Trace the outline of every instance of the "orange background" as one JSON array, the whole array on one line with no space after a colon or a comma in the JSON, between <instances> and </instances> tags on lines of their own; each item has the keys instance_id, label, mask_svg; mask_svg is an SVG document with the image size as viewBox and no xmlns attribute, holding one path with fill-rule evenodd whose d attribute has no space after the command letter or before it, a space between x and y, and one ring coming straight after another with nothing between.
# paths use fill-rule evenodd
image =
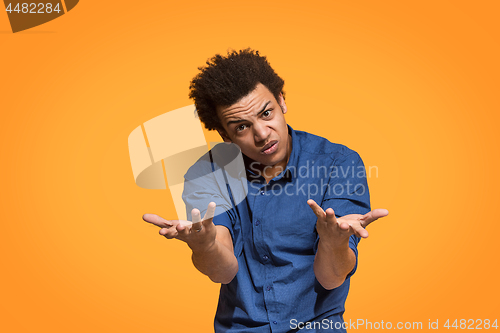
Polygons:
<instances>
[{"instance_id":1,"label":"orange background","mask_svg":"<svg viewBox=\"0 0 500 333\"><path fill-rule=\"evenodd\" d=\"M150 213L176 218L168 190L144 190L135 185L128 155L127 136L136 126L160 114L192 103L187 97L189 82L209 55L250 46L261 51L286 82L287 121L297 130L304 130L346 145L359 152L367 166L378 166L379 175L369 179L373 207L390 209L390 216L369 226L370 238L360 243L359 269L353 278L345 319L392 322L421 321L427 327L428 320L465 319L500 319L497 302L500 297L498 261L500 224L496 210L499 199L499 115L500 39L498 19L499 1L254 1L246 3L234 1L147 2L86 0L60 18L22 33L12 34L5 11L0 14L2 195L1 221L0 332L211 332L219 288L191 266L189 249L181 242L160 237L157 228L142 221L141 214Z\"/></svg>"}]
</instances>

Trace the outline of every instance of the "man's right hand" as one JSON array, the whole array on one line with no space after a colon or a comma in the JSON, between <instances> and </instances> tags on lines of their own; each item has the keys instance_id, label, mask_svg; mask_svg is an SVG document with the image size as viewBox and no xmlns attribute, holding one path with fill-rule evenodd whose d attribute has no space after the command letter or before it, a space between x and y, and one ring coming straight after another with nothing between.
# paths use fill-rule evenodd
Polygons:
<instances>
[{"instance_id":1,"label":"man's right hand","mask_svg":"<svg viewBox=\"0 0 500 333\"><path fill-rule=\"evenodd\" d=\"M208 206L207 211L202 221L199 209L192 209L192 221L178 220L166 220L155 214L143 214L143 220L161 228L159 233L169 239L175 238L180 240L186 242L193 252L192 257L193 263L198 270L209 277L213 282L226 284L230 283L238 272L238 262L234 254L232 239L229 230L224 226L219 225L215 226L212 220L214 216L216 204L212 201Z\"/></svg>"},{"instance_id":2,"label":"man's right hand","mask_svg":"<svg viewBox=\"0 0 500 333\"><path fill-rule=\"evenodd\" d=\"M167 220L155 214L143 214L143 220L147 222L155 225L161 228L159 233L169 239L175 238L180 240L186 242L193 252L204 251L209 251L215 243L217 232L217 230L212 220L213 220L216 204L212 201L208 206L205 216L201 219L200 211L197 209L193 209L191 213L193 221L177 220Z\"/></svg>"}]
</instances>

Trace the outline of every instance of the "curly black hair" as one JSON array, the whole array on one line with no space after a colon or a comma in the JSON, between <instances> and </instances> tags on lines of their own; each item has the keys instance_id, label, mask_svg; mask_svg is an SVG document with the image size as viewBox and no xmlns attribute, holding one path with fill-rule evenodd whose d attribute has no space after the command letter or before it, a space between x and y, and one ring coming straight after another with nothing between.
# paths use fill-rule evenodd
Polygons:
<instances>
[{"instance_id":1,"label":"curly black hair","mask_svg":"<svg viewBox=\"0 0 500 333\"><path fill-rule=\"evenodd\" d=\"M205 67L199 67L200 72L193 79L190 84L189 97L193 99L200 119L208 130L223 130L216 111L216 106L229 106L234 104L254 90L258 83L261 83L268 88L277 101L280 93L284 94L283 88L284 84L284 80L279 77L269 64L265 56L261 56L258 51L247 48L238 52L233 50L228 52L227 56L216 55L207 61Z\"/></svg>"}]
</instances>

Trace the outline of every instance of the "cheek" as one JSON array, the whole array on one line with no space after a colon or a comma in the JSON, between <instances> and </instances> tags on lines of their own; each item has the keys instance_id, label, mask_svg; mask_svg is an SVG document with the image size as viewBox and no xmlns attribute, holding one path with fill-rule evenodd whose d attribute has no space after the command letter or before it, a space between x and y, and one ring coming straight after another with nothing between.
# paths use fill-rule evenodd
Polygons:
<instances>
[{"instance_id":1,"label":"cheek","mask_svg":"<svg viewBox=\"0 0 500 333\"><path fill-rule=\"evenodd\" d=\"M251 142L251 135L246 135L236 140L232 142L238 145L242 152L246 154L247 155L252 152L254 147L253 142L252 140Z\"/></svg>"},{"instance_id":2,"label":"cheek","mask_svg":"<svg viewBox=\"0 0 500 333\"><path fill-rule=\"evenodd\" d=\"M281 138L282 138L287 135L288 135L288 130L286 122L285 123L284 119L277 119L272 126L273 130L278 133Z\"/></svg>"}]
</instances>

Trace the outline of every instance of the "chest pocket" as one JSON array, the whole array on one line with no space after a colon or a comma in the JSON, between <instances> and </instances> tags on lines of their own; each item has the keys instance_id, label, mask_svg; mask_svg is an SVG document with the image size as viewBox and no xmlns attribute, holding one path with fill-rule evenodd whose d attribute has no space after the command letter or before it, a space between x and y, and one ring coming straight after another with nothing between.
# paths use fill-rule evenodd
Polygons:
<instances>
[{"instance_id":1,"label":"chest pocket","mask_svg":"<svg viewBox=\"0 0 500 333\"><path fill-rule=\"evenodd\" d=\"M277 250L289 253L308 254L312 254L317 237L316 228L316 217L308 205L306 196L292 192L293 186L289 183L288 193L294 193L287 196L285 192L280 195L274 195L266 206L266 211L275 219L266 221L266 227L269 230L265 233L269 238L270 246L277 246Z\"/></svg>"}]
</instances>

